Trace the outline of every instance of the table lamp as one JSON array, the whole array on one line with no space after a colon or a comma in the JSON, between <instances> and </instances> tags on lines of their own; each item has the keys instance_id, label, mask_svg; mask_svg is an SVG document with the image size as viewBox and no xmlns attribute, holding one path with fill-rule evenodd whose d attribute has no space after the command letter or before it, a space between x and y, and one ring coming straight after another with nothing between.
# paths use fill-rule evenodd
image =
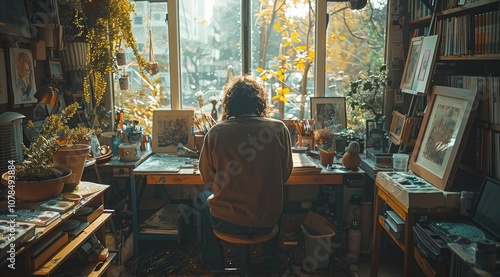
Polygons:
<instances>
[{"instance_id":1,"label":"table lamp","mask_svg":"<svg viewBox=\"0 0 500 277\"><path fill-rule=\"evenodd\" d=\"M52 84L50 83L43 86L36 92L34 96L39 102L53 106L52 107L52 111L51 109L50 116L56 109L56 108L59 104L59 93L58 89Z\"/></svg>"}]
</instances>

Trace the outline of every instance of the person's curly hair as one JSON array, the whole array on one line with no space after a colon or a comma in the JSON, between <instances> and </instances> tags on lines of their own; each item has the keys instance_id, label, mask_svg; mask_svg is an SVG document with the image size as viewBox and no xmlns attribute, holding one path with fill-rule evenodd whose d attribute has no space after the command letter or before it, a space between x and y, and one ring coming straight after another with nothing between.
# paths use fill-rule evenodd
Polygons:
<instances>
[{"instance_id":1,"label":"person's curly hair","mask_svg":"<svg viewBox=\"0 0 500 277\"><path fill-rule=\"evenodd\" d=\"M222 112L221 119L222 121L239 117L245 114L256 114L263 117L267 117L273 108L267 105L267 94L262 85L258 83L255 77L251 75L244 75L242 76L236 76L232 78L229 84L225 87L224 96L222 103Z\"/></svg>"}]
</instances>

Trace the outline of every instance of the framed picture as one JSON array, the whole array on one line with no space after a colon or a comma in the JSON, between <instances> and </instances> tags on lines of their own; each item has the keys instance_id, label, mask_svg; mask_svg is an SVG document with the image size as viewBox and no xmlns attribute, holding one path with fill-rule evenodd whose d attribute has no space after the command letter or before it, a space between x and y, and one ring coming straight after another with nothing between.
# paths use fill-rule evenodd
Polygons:
<instances>
[{"instance_id":1,"label":"framed picture","mask_svg":"<svg viewBox=\"0 0 500 277\"><path fill-rule=\"evenodd\" d=\"M288 129L289 130L292 142L292 146L293 146L297 145L298 141L298 131L295 126L295 123L293 123L297 120L281 120L284 122Z\"/></svg>"},{"instance_id":2,"label":"framed picture","mask_svg":"<svg viewBox=\"0 0 500 277\"><path fill-rule=\"evenodd\" d=\"M191 128L194 124L194 110L173 110L157 109L153 111L153 123L152 146L152 152L157 153L177 153L178 144L180 143L187 147L194 149L194 137L191 133Z\"/></svg>"},{"instance_id":3,"label":"framed picture","mask_svg":"<svg viewBox=\"0 0 500 277\"><path fill-rule=\"evenodd\" d=\"M414 91L418 94L422 94L427 95L429 90L430 82L430 76L433 70L437 51L436 51L438 43L438 35L424 37L419 59L417 66L418 71L416 77L414 85L415 90Z\"/></svg>"},{"instance_id":4,"label":"framed picture","mask_svg":"<svg viewBox=\"0 0 500 277\"><path fill-rule=\"evenodd\" d=\"M397 111L393 111L393 115L390 128L389 136L391 140L394 144L399 145L401 144L402 133L405 122L406 116Z\"/></svg>"},{"instance_id":5,"label":"framed picture","mask_svg":"<svg viewBox=\"0 0 500 277\"><path fill-rule=\"evenodd\" d=\"M9 50L11 70L11 78L14 102L14 105L21 104L36 103L37 101L34 96L36 90L34 70L32 54L29 49L14 48L10 48Z\"/></svg>"},{"instance_id":6,"label":"framed picture","mask_svg":"<svg viewBox=\"0 0 500 277\"><path fill-rule=\"evenodd\" d=\"M49 71L50 79L55 80L62 80L63 78L62 69L62 65L60 60L52 59L50 59L48 65L49 63Z\"/></svg>"},{"instance_id":7,"label":"framed picture","mask_svg":"<svg viewBox=\"0 0 500 277\"><path fill-rule=\"evenodd\" d=\"M366 119L365 122L365 132L366 141L365 139L366 147L367 148L371 148L373 147L373 143L371 137L371 130L376 129L376 123L375 119Z\"/></svg>"},{"instance_id":8,"label":"framed picture","mask_svg":"<svg viewBox=\"0 0 500 277\"><path fill-rule=\"evenodd\" d=\"M31 34L30 32L26 10L24 3L26 1L0 1L0 33L18 37L31 38Z\"/></svg>"},{"instance_id":9,"label":"framed picture","mask_svg":"<svg viewBox=\"0 0 500 277\"><path fill-rule=\"evenodd\" d=\"M0 104L8 103L8 94L7 79L6 62L5 55L5 51L2 49L0 49Z\"/></svg>"},{"instance_id":10,"label":"framed picture","mask_svg":"<svg viewBox=\"0 0 500 277\"><path fill-rule=\"evenodd\" d=\"M396 89L395 91L394 89L394 106L402 106L404 103L404 95L400 89Z\"/></svg>"},{"instance_id":11,"label":"framed picture","mask_svg":"<svg viewBox=\"0 0 500 277\"><path fill-rule=\"evenodd\" d=\"M328 127L334 127L335 130L339 130L343 129L347 127L346 114L346 101L345 97L311 97L311 118L315 118L316 129L320 129Z\"/></svg>"},{"instance_id":12,"label":"framed picture","mask_svg":"<svg viewBox=\"0 0 500 277\"><path fill-rule=\"evenodd\" d=\"M414 37L411 41L407 59L403 73L400 86L402 92L411 93L413 88L413 84L415 79L420 52L423 40L423 37Z\"/></svg>"},{"instance_id":13,"label":"framed picture","mask_svg":"<svg viewBox=\"0 0 500 277\"><path fill-rule=\"evenodd\" d=\"M430 83L430 76L434 66L438 41L438 35L432 35L434 36L418 37L412 39L411 47L407 61L401 85L402 92L413 94L420 94L427 95Z\"/></svg>"},{"instance_id":14,"label":"framed picture","mask_svg":"<svg viewBox=\"0 0 500 277\"><path fill-rule=\"evenodd\" d=\"M409 167L412 171L440 189L445 190L449 190L453 181L461 156L475 116L476 109L472 109L476 95L476 91L472 90L438 86L434 86L432 93L431 98L427 107L411 158Z\"/></svg>"}]
</instances>

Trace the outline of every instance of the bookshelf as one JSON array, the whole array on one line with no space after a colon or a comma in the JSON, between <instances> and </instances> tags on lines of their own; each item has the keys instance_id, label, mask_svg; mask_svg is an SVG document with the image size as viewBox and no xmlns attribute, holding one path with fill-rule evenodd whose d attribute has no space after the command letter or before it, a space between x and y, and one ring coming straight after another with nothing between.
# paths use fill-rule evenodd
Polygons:
<instances>
[{"instance_id":1,"label":"bookshelf","mask_svg":"<svg viewBox=\"0 0 500 277\"><path fill-rule=\"evenodd\" d=\"M476 90L478 96L471 109L476 109L471 130L468 136L464 138L465 146L452 189L453 191L468 190L477 191L485 176L500 179L500 73L498 69L500 58L500 6L498 0L399 0L389 2L390 15L388 17L389 34L387 44L386 58L393 65L402 65L395 62L398 58L393 50L395 44L400 44L401 36L406 59L413 37L439 35L435 66L431 74L431 85L427 91L431 91L433 86L455 87ZM404 242L390 235L390 231L384 228L384 222L379 220L379 216L382 212L382 204L398 211L390 193L386 194L376 181L376 201L374 214L375 228L373 239L372 258L379 255L379 246L380 233L384 230L403 252L405 276L409 276L421 270L427 276L445 276L450 261L436 263L426 259L413 244L413 232L405 231ZM428 96L412 95L410 102L406 96L402 111L411 116L421 116L425 112ZM408 218L409 213L400 213L408 229L417 223L418 218ZM378 259L372 261L370 276L378 276ZM403 75L402 66L392 66L391 77ZM403 36L396 33L391 35L390 30L402 28ZM433 216L437 213L428 210L422 211L422 215ZM446 217L457 215L456 211L450 210ZM413 208L408 210L417 211Z\"/></svg>"},{"instance_id":2,"label":"bookshelf","mask_svg":"<svg viewBox=\"0 0 500 277\"><path fill-rule=\"evenodd\" d=\"M430 25L440 38L434 74L432 84L452 87L474 89L478 90L478 101L474 108L478 108L473 128L468 138L465 154L461 161L460 168L477 177L489 176L500 179L500 73L497 69L500 58L500 6L497 0L456 0L438 1L433 15L430 9L423 4L421 0L408 0L408 26L409 38L419 35L428 35ZM437 2L432 0L431 5Z\"/></svg>"}]
</instances>

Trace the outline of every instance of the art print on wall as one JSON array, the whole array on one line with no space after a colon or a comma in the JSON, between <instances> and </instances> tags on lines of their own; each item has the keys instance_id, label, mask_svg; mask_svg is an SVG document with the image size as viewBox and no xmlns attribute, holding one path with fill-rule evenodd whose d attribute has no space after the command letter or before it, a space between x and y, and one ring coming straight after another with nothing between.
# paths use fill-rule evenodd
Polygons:
<instances>
[{"instance_id":1,"label":"art print on wall","mask_svg":"<svg viewBox=\"0 0 500 277\"><path fill-rule=\"evenodd\" d=\"M423 119L422 124L410 162L410 169L415 173L442 190L449 190L455 174L465 145L464 137L468 137L476 109L472 109L473 104L476 96L476 91L473 90L434 86L431 99L425 115Z\"/></svg>"},{"instance_id":2,"label":"art print on wall","mask_svg":"<svg viewBox=\"0 0 500 277\"><path fill-rule=\"evenodd\" d=\"M178 148L179 143L190 148L194 148L194 137L191 133L191 129L194 124L194 110L170 110L158 109L153 111L153 123L152 146L152 151L155 153L176 153Z\"/></svg>"},{"instance_id":3,"label":"art print on wall","mask_svg":"<svg viewBox=\"0 0 500 277\"><path fill-rule=\"evenodd\" d=\"M10 53L11 76L12 88L14 101L14 105L23 104L36 103L37 101L34 95L36 91L36 86L35 81L33 60L31 52L29 49L14 48L10 48L9 55Z\"/></svg>"},{"instance_id":4,"label":"art print on wall","mask_svg":"<svg viewBox=\"0 0 500 277\"><path fill-rule=\"evenodd\" d=\"M8 93L7 80L6 63L5 54L3 49L0 49L0 104L8 103Z\"/></svg>"}]
</instances>

